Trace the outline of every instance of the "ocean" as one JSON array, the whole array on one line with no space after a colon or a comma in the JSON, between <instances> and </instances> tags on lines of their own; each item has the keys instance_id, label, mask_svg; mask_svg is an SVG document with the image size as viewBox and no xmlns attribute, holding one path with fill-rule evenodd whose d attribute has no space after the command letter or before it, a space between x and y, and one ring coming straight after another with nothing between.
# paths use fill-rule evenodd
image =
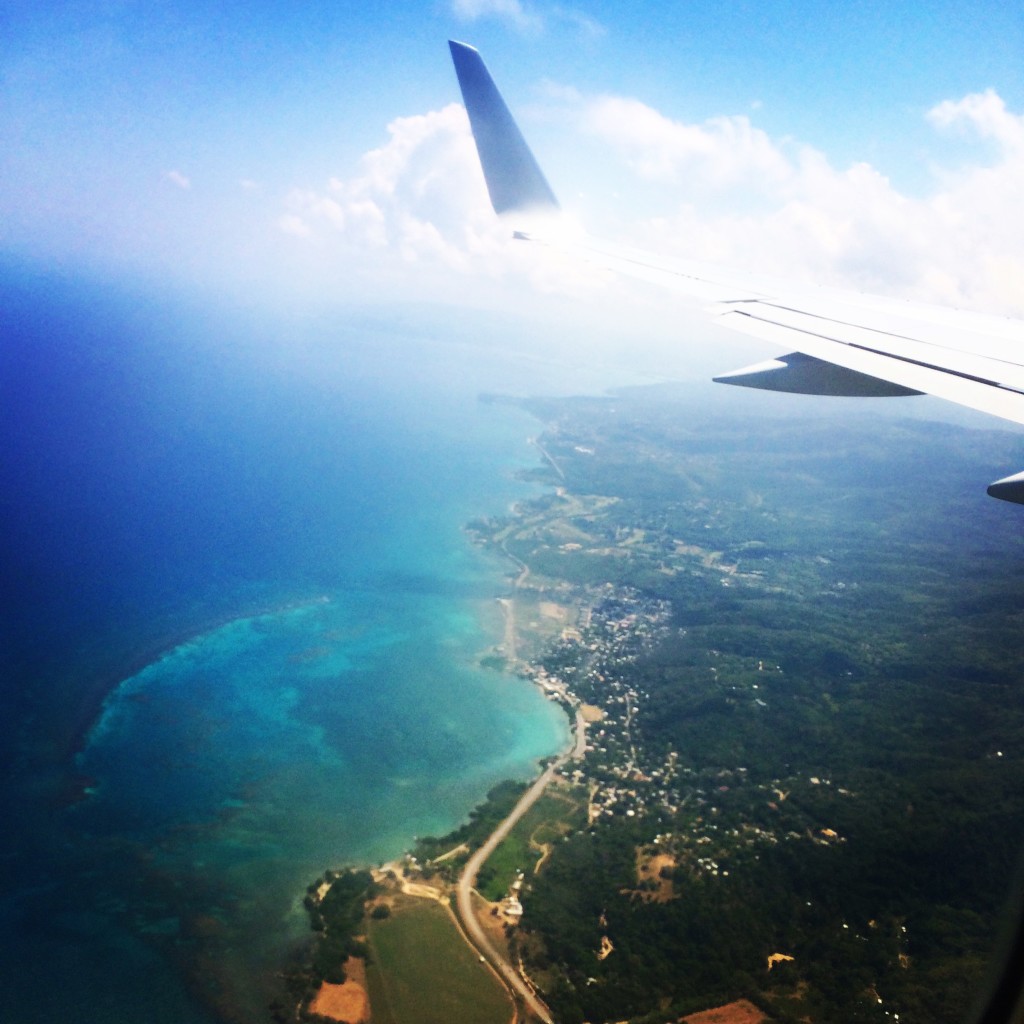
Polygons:
<instances>
[{"instance_id":1,"label":"ocean","mask_svg":"<svg viewBox=\"0 0 1024 1024\"><path fill-rule=\"evenodd\" d=\"M7 269L0 277L0 546L3 788L0 1018L20 1022L208 1022L264 1020L276 973L309 934L301 902L307 884L328 867L385 861L409 846L414 836L451 830L500 779L531 777L539 760L569 742L566 716L528 684L478 665L502 629L495 598L509 589L510 565L471 546L462 528L473 517L499 513L537 489L514 475L537 460L527 441L539 426L516 408L479 402L481 391L598 390L605 383L480 340L488 318L428 309L275 312Z\"/></svg>"}]
</instances>

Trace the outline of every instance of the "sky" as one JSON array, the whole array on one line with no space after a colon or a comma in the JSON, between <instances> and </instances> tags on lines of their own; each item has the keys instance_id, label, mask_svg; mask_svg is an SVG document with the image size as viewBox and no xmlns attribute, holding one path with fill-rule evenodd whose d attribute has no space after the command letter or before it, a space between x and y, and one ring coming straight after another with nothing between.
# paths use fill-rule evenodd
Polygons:
<instances>
[{"instance_id":1,"label":"sky","mask_svg":"<svg viewBox=\"0 0 1024 1024\"><path fill-rule=\"evenodd\" d=\"M0 255L5 263L263 302L392 304L423 301L509 311L531 304L564 317L573 306L630 321L628 288L538 264L490 211L445 41L466 40L480 49L564 207L595 234L653 250L876 292L1024 317L1024 9L1002 2L854 2L836 5L790 0L646 3L527 0L428 0L422 3L138 1L127 0L8 0L0 11ZM651 298L651 315L664 320L666 308Z\"/></svg>"}]
</instances>

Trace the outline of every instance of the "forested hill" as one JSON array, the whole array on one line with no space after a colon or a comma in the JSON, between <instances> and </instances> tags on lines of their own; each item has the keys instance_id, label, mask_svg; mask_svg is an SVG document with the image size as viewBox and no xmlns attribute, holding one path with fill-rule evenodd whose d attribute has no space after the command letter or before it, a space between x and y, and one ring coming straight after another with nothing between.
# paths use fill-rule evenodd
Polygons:
<instances>
[{"instance_id":1,"label":"forested hill","mask_svg":"<svg viewBox=\"0 0 1024 1024\"><path fill-rule=\"evenodd\" d=\"M1018 437L920 422L698 420L671 388L633 390L607 399L540 400L523 403L546 423L540 442L549 458L535 474L561 489L477 529L530 567L532 587L578 610L578 626L547 645L539 659L544 673L605 714L590 731L592 750L571 781L589 789L591 824L558 845L523 893L524 923L517 940L559 1021L666 1020L740 996L751 998L778 1020L955 1022L963 1019L981 983L1024 832L1024 583L1023 511L985 497L983 483L1020 458Z\"/></svg>"}]
</instances>

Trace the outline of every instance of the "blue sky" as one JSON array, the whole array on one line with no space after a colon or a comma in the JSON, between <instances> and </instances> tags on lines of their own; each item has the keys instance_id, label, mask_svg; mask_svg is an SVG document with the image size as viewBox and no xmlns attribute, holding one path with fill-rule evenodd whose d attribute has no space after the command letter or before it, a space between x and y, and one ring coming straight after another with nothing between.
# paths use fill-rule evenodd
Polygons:
<instances>
[{"instance_id":1,"label":"blue sky","mask_svg":"<svg viewBox=\"0 0 1024 1024\"><path fill-rule=\"evenodd\" d=\"M523 0L438 0L422 3L14 2L0 11L0 250L5 260L259 294L394 302L407 298L517 305L526 293L586 289L577 279L537 271L508 247L489 210L469 144L445 40L460 37L481 49L561 198L591 228L636 244L874 290L1024 314L1024 15L1007 3L849 3L766 2L565 4Z\"/></svg>"}]
</instances>

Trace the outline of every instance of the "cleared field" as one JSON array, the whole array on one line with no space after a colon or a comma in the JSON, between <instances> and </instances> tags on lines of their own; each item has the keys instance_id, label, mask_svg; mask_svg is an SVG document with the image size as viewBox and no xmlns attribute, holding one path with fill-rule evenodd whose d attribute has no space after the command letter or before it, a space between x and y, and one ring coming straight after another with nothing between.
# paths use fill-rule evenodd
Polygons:
<instances>
[{"instance_id":1,"label":"cleared field","mask_svg":"<svg viewBox=\"0 0 1024 1024\"><path fill-rule=\"evenodd\" d=\"M446 909L435 902L417 901L398 906L389 918L369 921L368 939L371 955L367 978L374 1024L508 1024L512 1017L512 1004L504 988L467 945Z\"/></svg>"}]
</instances>

